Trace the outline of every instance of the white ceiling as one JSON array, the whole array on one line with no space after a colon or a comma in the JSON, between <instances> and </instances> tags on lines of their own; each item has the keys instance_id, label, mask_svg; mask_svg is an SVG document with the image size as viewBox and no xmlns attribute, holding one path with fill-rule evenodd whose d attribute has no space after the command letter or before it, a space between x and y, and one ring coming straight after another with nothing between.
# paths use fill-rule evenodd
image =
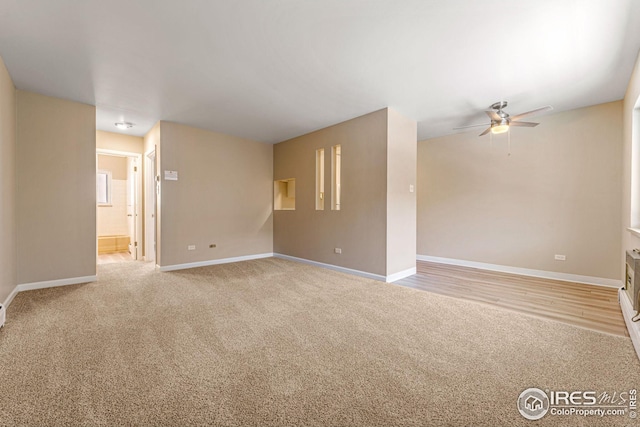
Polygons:
<instances>
[{"instance_id":1,"label":"white ceiling","mask_svg":"<svg viewBox=\"0 0 640 427\"><path fill-rule=\"evenodd\" d=\"M389 106L418 122L419 139L452 133L452 127L489 122L481 111L497 100L508 100L511 115L551 103L555 112L622 99L640 46L640 1L626 0L247 0L2 0L0 7L0 52L17 88L96 105L98 129L119 132L112 123L123 120L137 124L128 134L143 135L159 120L167 120L266 142L277 142Z\"/></svg>"}]
</instances>

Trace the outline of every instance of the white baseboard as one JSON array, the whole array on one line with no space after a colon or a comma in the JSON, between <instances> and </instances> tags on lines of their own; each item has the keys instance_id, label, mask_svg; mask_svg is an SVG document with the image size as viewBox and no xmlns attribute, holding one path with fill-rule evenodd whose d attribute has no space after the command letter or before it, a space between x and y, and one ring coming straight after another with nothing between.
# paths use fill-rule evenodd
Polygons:
<instances>
[{"instance_id":1,"label":"white baseboard","mask_svg":"<svg viewBox=\"0 0 640 427\"><path fill-rule=\"evenodd\" d=\"M161 271L166 272L185 269L214 265L238 262L243 261L274 257L274 253L262 253L264 254L259 254L235 257L220 259L189 263L180 264L164 266L155 266Z\"/></svg>"},{"instance_id":2,"label":"white baseboard","mask_svg":"<svg viewBox=\"0 0 640 427\"><path fill-rule=\"evenodd\" d=\"M417 273L417 269L418 268L414 267L409 269L395 273L391 275L386 276L386 282L391 283L416 274Z\"/></svg>"},{"instance_id":3,"label":"white baseboard","mask_svg":"<svg viewBox=\"0 0 640 427\"><path fill-rule=\"evenodd\" d=\"M15 297L19 292L40 289L63 286L70 285L93 282L97 281L97 275L92 276L88 276L47 281L19 284L15 287L5 300L3 304L6 310L8 308Z\"/></svg>"},{"instance_id":4,"label":"white baseboard","mask_svg":"<svg viewBox=\"0 0 640 427\"><path fill-rule=\"evenodd\" d=\"M89 276L54 280L21 284L17 285L18 292L55 287L70 285L93 282L97 281L97 275Z\"/></svg>"},{"instance_id":5,"label":"white baseboard","mask_svg":"<svg viewBox=\"0 0 640 427\"><path fill-rule=\"evenodd\" d=\"M571 274L514 267L484 263L454 259L429 256L425 255L417 255L417 260L445 264L461 266L481 269L508 273L526 276L544 278L570 282L580 283L610 287L619 288L623 285L621 280Z\"/></svg>"},{"instance_id":6,"label":"white baseboard","mask_svg":"<svg viewBox=\"0 0 640 427\"><path fill-rule=\"evenodd\" d=\"M7 307L8 308L11 303L19 291L18 286L15 286L11 293L8 296L5 300L3 304L6 310Z\"/></svg>"},{"instance_id":7,"label":"white baseboard","mask_svg":"<svg viewBox=\"0 0 640 427\"><path fill-rule=\"evenodd\" d=\"M291 256L277 253L274 253L274 257L288 260L307 264L329 269L341 272L371 279L386 282L388 278L385 276L344 267L334 265L310 260Z\"/></svg>"},{"instance_id":8,"label":"white baseboard","mask_svg":"<svg viewBox=\"0 0 640 427\"><path fill-rule=\"evenodd\" d=\"M640 358L640 322L634 322L631 320L635 313L632 306L631 302L625 290L620 289L618 293L619 301L625 322L628 331L634 347L639 358Z\"/></svg>"}]
</instances>

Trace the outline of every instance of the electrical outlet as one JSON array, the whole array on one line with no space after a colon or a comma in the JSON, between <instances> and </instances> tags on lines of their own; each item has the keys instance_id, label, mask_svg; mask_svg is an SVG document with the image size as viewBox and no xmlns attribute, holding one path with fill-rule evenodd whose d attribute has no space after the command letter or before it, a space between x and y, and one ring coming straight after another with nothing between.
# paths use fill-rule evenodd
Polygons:
<instances>
[{"instance_id":1,"label":"electrical outlet","mask_svg":"<svg viewBox=\"0 0 640 427\"><path fill-rule=\"evenodd\" d=\"M409 185L409 192L412 193L414 192L414 185Z\"/></svg>"},{"instance_id":2,"label":"electrical outlet","mask_svg":"<svg viewBox=\"0 0 640 427\"><path fill-rule=\"evenodd\" d=\"M194 245L188 245L188 250L191 251L196 249L196 246Z\"/></svg>"},{"instance_id":3,"label":"electrical outlet","mask_svg":"<svg viewBox=\"0 0 640 427\"><path fill-rule=\"evenodd\" d=\"M563 255L556 254L554 258L555 258L555 260L561 261L565 261L567 256Z\"/></svg>"},{"instance_id":4,"label":"electrical outlet","mask_svg":"<svg viewBox=\"0 0 640 427\"><path fill-rule=\"evenodd\" d=\"M334 248L335 255L336 254L341 254L342 252L341 248Z\"/></svg>"},{"instance_id":5,"label":"electrical outlet","mask_svg":"<svg viewBox=\"0 0 640 427\"><path fill-rule=\"evenodd\" d=\"M211 244L210 243L209 248L216 248L216 244Z\"/></svg>"}]
</instances>

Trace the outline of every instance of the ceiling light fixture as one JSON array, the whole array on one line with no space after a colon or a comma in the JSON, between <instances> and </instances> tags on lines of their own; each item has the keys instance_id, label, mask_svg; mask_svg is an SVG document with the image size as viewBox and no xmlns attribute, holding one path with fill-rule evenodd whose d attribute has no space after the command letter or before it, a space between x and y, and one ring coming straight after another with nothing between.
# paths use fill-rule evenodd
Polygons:
<instances>
[{"instance_id":1,"label":"ceiling light fixture","mask_svg":"<svg viewBox=\"0 0 640 427\"><path fill-rule=\"evenodd\" d=\"M118 128L122 130L124 130L132 128L134 125L133 123L127 122L117 122L113 124Z\"/></svg>"},{"instance_id":2,"label":"ceiling light fixture","mask_svg":"<svg viewBox=\"0 0 640 427\"><path fill-rule=\"evenodd\" d=\"M508 132L512 126L519 127L535 127L540 123L520 121L524 118L529 116L547 111L553 108L550 106L546 106L522 113L511 117L504 109L508 105L507 101L501 101L493 104L484 112L490 117L490 125L478 136L483 136L489 133L494 134L499 134ZM485 125L469 125L471 126L466 126L454 128L455 130L468 128Z\"/></svg>"},{"instance_id":3,"label":"ceiling light fixture","mask_svg":"<svg viewBox=\"0 0 640 427\"><path fill-rule=\"evenodd\" d=\"M509 123L508 119L503 119L499 122L491 124L491 132L494 134L500 134L508 131L509 129Z\"/></svg>"}]
</instances>

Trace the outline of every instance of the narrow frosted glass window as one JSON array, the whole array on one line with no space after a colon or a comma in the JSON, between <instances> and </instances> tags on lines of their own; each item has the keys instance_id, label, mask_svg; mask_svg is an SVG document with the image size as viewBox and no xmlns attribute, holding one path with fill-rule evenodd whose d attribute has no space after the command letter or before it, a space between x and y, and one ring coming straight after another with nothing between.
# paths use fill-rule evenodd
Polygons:
<instances>
[{"instance_id":1,"label":"narrow frosted glass window","mask_svg":"<svg viewBox=\"0 0 640 427\"><path fill-rule=\"evenodd\" d=\"M341 202L341 146L337 145L332 147L332 195L331 199L332 203L331 208L333 210L340 210Z\"/></svg>"},{"instance_id":2,"label":"narrow frosted glass window","mask_svg":"<svg viewBox=\"0 0 640 427\"><path fill-rule=\"evenodd\" d=\"M324 149L317 149L316 152L316 210L324 210L324 198L325 194L324 185Z\"/></svg>"},{"instance_id":3,"label":"narrow frosted glass window","mask_svg":"<svg viewBox=\"0 0 640 427\"><path fill-rule=\"evenodd\" d=\"M96 188L97 204L103 206L107 206L111 205L111 179L112 179L110 171L98 171L97 173Z\"/></svg>"}]
</instances>

